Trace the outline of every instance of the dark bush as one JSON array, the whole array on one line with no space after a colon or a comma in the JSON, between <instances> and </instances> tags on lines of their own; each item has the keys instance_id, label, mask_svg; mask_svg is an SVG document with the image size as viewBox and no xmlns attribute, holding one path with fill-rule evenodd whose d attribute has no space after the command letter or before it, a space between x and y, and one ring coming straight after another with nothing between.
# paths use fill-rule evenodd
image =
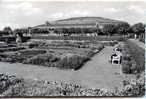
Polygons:
<instances>
[{"instance_id":1,"label":"dark bush","mask_svg":"<svg viewBox=\"0 0 146 99\"><path fill-rule=\"evenodd\" d=\"M13 51L17 51L25 49L24 47L8 47L6 48L0 48L0 52Z\"/></svg>"},{"instance_id":2,"label":"dark bush","mask_svg":"<svg viewBox=\"0 0 146 99\"><path fill-rule=\"evenodd\" d=\"M69 57L67 56L65 57L58 62L58 66L59 68L68 69L74 69L74 70L78 69L88 60L90 59L87 57L80 56L76 55L74 55Z\"/></svg>"},{"instance_id":3,"label":"dark bush","mask_svg":"<svg viewBox=\"0 0 146 99\"><path fill-rule=\"evenodd\" d=\"M139 72L146 70L144 69L145 65L145 53L144 53L145 51L137 45L128 40L127 43L126 41L122 49L122 56L123 54L122 63L122 67L123 65L122 69L124 73L141 73ZM131 72L128 72L129 71Z\"/></svg>"},{"instance_id":4,"label":"dark bush","mask_svg":"<svg viewBox=\"0 0 146 99\"><path fill-rule=\"evenodd\" d=\"M126 74L131 74L131 70L132 64L128 61L123 61L122 64L122 72Z\"/></svg>"},{"instance_id":5,"label":"dark bush","mask_svg":"<svg viewBox=\"0 0 146 99\"><path fill-rule=\"evenodd\" d=\"M28 64L41 65L48 66L49 67L53 67L54 66L54 62L56 62L60 60L60 58L55 56L51 54L41 54L36 56L35 56L31 58L24 61L23 63Z\"/></svg>"},{"instance_id":6,"label":"dark bush","mask_svg":"<svg viewBox=\"0 0 146 99\"><path fill-rule=\"evenodd\" d=\"M146 70L145 69L145 49L143 49L134 43L128 40L127 43L129 47L130 51L129 51L131 55L136 62L136 71L139 72Z\"/></svg>"}]
</instances>

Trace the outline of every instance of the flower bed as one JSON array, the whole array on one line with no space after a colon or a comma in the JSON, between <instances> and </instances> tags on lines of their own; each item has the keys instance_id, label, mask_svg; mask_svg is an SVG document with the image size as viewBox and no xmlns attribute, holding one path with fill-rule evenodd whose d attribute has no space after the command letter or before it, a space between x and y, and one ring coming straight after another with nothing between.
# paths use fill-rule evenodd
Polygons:
<instances>
[{"instance_id":1,"label":"flower bed","mask_svg":"<svg viewBox=\"0 0 146 99\"><path fill-rule=\"evenodd\" d=\"M57 65L59 68L68 69L72 69L76 70L80 68L84 63L90 59L89 57L81 56L77 55L73 55L71 56L66 56L60 60L57 64Z\"/></svg>"},{"instance_id":2,"label":"flower bed","mask_svg":"<svg viewBox=\"0 0 146 99\"><path fill-rule=\"evenodd\" d=\"M123 73L131 74L132 73L138 73L145 70L144 68L145 66L145 58L144 54L145 56L145 51L141 48L139 47L135 44L129 41L127 41L127 43L126 41L122 47L121 46L122 50L122 56L123 54L122 64L122 69Z\"/></svg>"},{"instance_id":3,"label":"flower bed","mask_svg":"<svg viewBox=\"0 0 146 99\"><path fill-rule=\"evenodd\" d=\"M24 47L9 47L5 48L0 48L0 52L4 52L13 51L17 51L25 49Z\"/></svg>"},{"instance_id":4,"label":"flower bed","mask_svg":"<svg viewBox=\"0 0 146 99\"><path fill-rule=\"evenodd\" d=\"M88 41L109 41L113 40L122 41L126 38L120 37L122 36L110 36L112 37L104 36L97 36L91 37L93 36L89 37L91 36L65 36L67 37L61 36L33 36L32 39L38 39L51 40L75 40L79 41L83 40Z\"/></svg>"},{"instance_id":5,"label":"flower bed","mask_svg":"<svg viewBox=\"0 0 146 99\"><path fill-rule=\"evenodd\" d=\"M41 54L43 55L38 55L27 60L22 63L29 64L40 65L50 67L55 67L63 69L73 69L75 70L79 68L83 65L83 63L89 59L88 57L78 56L80 55L65 56L61 58L56 56L52 54L43 54L45 55Z\"/></svg>"},{"instance_id":6,"label":"flower bed","mask_svg":"<svg viewBox=\"0 0 146 99\"><path fill-rule=\"evenodd\" d=\"M15 76L11 75L0 74L0 94L1 94L5 91L11 86L12 86L21 82L21 79L16 78Z\"/></svg>"},{"instance_id":7,"label":"flower bed","mask_svg":"<svg viewBox=\"0 0 146 99\"><path fill-rule=\"evenodd\" d=\"M26 60L34 56L39 54L43 54L46 53L46 50L32 49L28 50L22 50L17 52L11 53L0 53L0 61L7 62L13 62L11 63L17 62L22 63Z\"/></svg>"},{"instance_id":8,"label":"flower bed","mask_svg":"<svg viewBox=\"0 0 146 99\"><path fill-rule=\"evenodd\" d=\"M6 62L10 62L12 63L16 62L28 64L41 65L49 67L57 67L63 69L73 69L75 70L79 68L88 60L95 54L102 50L104 47L104 45L96 42L83 42L71 41L73 42L67 41L62 41L58 42L52 41L51 43L42 41L33 41L24 44L29 46L28 49L18 51L9 53L9 49L7 53L0 53L0 61ZM72 54L72 56L66 56L70 54ZM51 51L52 50L54 51Z\"/></svg>"},{"instance_id":9,"label":"flower bed","mask_svg":"<svg viewBox=\"0 0 146 99\"><path fill-rule=\"evenodd\" d=\"M80 50L81 53L77 52L78 50L71 51L73 50L71 49L66 50L65 47L62 51L62 49L59 49L59 52L55 51L47 50L49 51L45 54L43 54L37 55L28 59L23 62L23 63L27 64L31 64L44 66L51 67L55 67L63 69L72 69L76 70L83 66L83 64L87 61L95 54L102 50L105 47L101 44L98 45L94 47L91 48L93 49L89 49L85 51L84 49Z\"/></svg>"},{"instance_id":10,"label":"flower bed","mask_svg":"<svg viewBox=\"0 0 146 99\"><path fill-rule=\"evenodd\" d=\"M117 88L113 90L101 89L97 88L91 89L83 87L80 85L72 83L60 82L48 81L32 80L22 79L14 78L18 80L14 80L15 84L14 84L6 83L6 86L8 86L8 84L10 84L10 87L5 90L2 90L0 94L1 97L6 97L27 96L63 96L133 96L140 97L144 95L145 93L144 84L145 86L144 77L144 73L142 73L135 79L126 79L123 81L124 87L120 89L118 88ZM9 76L6 81L11 81L11 79ZM8 75L3 75L6 76Z\"/></svg>"},{"instance_id":11,"label":"flower bed","mask_svg":"<svg viewBox=\"0 0 146 99\"><path fill-rule=\"evenodd\" d=\"M48 54L41 54L28 59L23 62L24 64L28 64L41 65L49 67L54 67L55 63L59 61L60 59L60 58L50 53L46 53Z\"/></svg>"}]
</instances>

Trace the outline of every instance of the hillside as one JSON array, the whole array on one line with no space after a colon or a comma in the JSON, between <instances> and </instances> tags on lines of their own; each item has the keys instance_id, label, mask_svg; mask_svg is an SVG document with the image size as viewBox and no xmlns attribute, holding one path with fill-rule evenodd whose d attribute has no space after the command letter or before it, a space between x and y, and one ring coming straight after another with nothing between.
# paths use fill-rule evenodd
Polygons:
<instances>
[{"instance_id":1,"label":"hillside","mask_svg":"<svg viewBox=\"0 0 146 99\"><path fill-rule=\"evenodd\" d=\"M64 19L60 20L57 20L51 23L58 24L82 24L95 23L117 23L122 22L124 21L120 21L106 18L100 17L74 17L72 18Z\"/></svg>"},{"instance_id":2,"label":"hillside","mask_svg":"<svg viewBox=\"0 0 146 99\"><path fill-rule=\"evenodd\" d=\"M72 17L74 18L70 18L59 20L49 22L49 20L47 24L46 23L44 24L38 25L34 27L37 28L46 28L50 26L51 27L61 27L59 28L64 27L71 27L69 26L73 27L88 26L93 26L93 27L97 25L95 24L104 24L119 23L127 23L122 21L110 19L101 17Z\"/></svg>"}]
</instances>

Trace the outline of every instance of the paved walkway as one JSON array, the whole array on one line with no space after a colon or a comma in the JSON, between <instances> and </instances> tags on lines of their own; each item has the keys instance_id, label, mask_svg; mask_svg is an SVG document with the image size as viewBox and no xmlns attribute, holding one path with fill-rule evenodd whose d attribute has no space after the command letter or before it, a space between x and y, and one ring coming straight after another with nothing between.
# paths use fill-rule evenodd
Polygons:
<instances>
[{"instance_id":1,"label":"paved walkway","mask_svg":"<svg viewBox=\"0 0 146 99\"><path fill-rule=\"evenodd\" d=\"M128 39L131 41L136 44L140 47L144 49L145 49L145 47L146 45L138 40L134 39Z\"/></svg>"},{"instance_id":2,"label":"paved walkway","mask_svg":"<svg viewBox=\"0 0 146 99\"><path fill-rule=\"evenodd\" d=\"M50 68L41 66L29 65L19 64L21 63L13 64L5 63L1 62L0 65L0 73L6 73L13 74L19 77L34 79L44 80L53 81L60 81L73 82L89 88L104 88L111 89L117 87L121 87L123 78L122 75L119 74L120 70L121 70L119 65L113 65L108 61L112 52L113 47L105 47L101 52L92 57L91 61L88 61L81 69L76 71L68 70L62 70L55 68Z\"/></svg>"}]
</instances>

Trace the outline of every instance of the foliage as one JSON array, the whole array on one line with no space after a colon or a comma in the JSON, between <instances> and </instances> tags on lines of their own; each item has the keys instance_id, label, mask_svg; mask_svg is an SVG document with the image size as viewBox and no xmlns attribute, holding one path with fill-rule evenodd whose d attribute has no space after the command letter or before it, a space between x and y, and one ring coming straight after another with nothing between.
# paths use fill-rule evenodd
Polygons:
<instances>
[{"instance_id":1,"label":"foliage","mask_svg":"<svg viewBox=\"0 0 146 99\"><path fill-rule=\"evenodd\" d=\"M131 41L127 41L127 43L128 43L131 55L133 58L134 60L135 58L136 64L136 68L137 72L140 72L145 70L145 50L139 47L139 46L132 42Z\"/></svg>"},{"instance_id":2,"label":"foliage","mask_svg":"<svg viewBox=\"0 0 146 99\"><path fill-rule=\"evenodd\" d=\"M110 90L102 88L103 89L97 88L86 88L78 84L72 83L61 82L49 81L32 80L24 79L19 79L14 76L10 76L2 74L0 74L4 76L0 77L1 81L4 77L6 79L3 81L7 81L6 86L9 88L5 88L5 90L2 89L1 93L0 94L1 97L8 97L25 96L62 96L134 96L138 97L139 96L143 96L145 93L145 89L144 73L141 74L136 75L134 75L138 77L135 79L130 78L125 78L123 81L123 88L115 88L114 90ZM12 82L16 82L14 84L10 83ZM15 80L10 80L13 78ZM3 84L2 87L4 86Z\"/></svg>"},{"instance_id":3,"label":"foliage","mask_svg":"<svg viewBox=\"0 0 146 99\"><path fill-rule=\"evenodd\" d=\"M30 50L21 50L17 52L13 53L1 53L0 56L0 61L9 62L13 62L11 63L17 62L22 63L26 60L34 56L39 54L43 54L47 52L44 50L40 50L32 49Z\"/></svg>"},{"instance_id":4,"label":"foliage","mask_svg":"<svg viewBox=\"0 0 146 99\"><path fill-rule=\"evenodd\" d=\"M1 94L5 91L11 86L17 84L21 82L21 79L16 78L14 75L6 75L1 73L0 76L0 94Z\"/></svg>"},{"instance_id":5,"label":"foliage","mask_svg":"<svg viewBox=\"0 0 146 99\"><path fill-rule=\"evenodd\" d=\"M106 35L110 35L110 36L114 34L115 32L115 25L113 24L108 24L104 25L104 26L101 30L102 33Z\"/></svg>"},{"instance_id":6,"label":"foliage","mask_svg":"<svg viewBox=\"0 0 146 99\"><path fill-rule=\"evenodd\" d=\"M98 36L94 37L86 36L68 36L67 38L66 36L66 40L72 40L83 41L81 40L88 41L115 41L113 40L121 41L126 40L122 37L120 36L113 36L109 37L105 36ZM52 40L64 40L64 37L62 36L33 36L32 39L39 39Z\"/></svg>"},{"instance_id":7,"label":"foliage","mask_svg":"<svg viewBox=\"0 0 146 99\"><path fill-rule=\"evenodd\" d=\"M28 64L41 65L47 66L50 67L54 67L54 62L57 62L60 58L55 56L55 55L50 54L46 53L48 54L41 54L33 57L24 61L23 63Z\"/></svg>"},{"instance_id":8,"label":"foliage","mask_svg":"<svg viewBox=\"0 0 146 99\"><path fill-rule=\"evenodd\" d=\"M133 32L136 34L138 34L138 35L142 33L145 33L145 25L142 23L137 23L135 24L131 27Z\"/></svg>"},{"instance_id":9,"label":"foliage","mask_svg":"<svg viewBox=\"0 0 146 99\"><path fill-rule=\"evenodd\" d=\"M137 73L141 72L145 70L144 67L145 69L145 53L144 49L140 48L139 46L135 44L130 41L127 41L122 48L122 56L123 54L122 63L122 71L125 73L131 74L132 73Z\"/></svg>"},{"instance_id":10,"label":"foliage","mask_svg":"<svg viewBox=\"0 0 146 99\"><path fill-rule=\"evenodd\" d=\"M10 28L12 27L7 26L9 27L4 27L3 32L5 33L3 34L9 35L13 33L12 29Z\"/></svg>"},{"instance_id":11,"label":"foliage","mask_svg":"<svg viewBox=\"0 0 146 99\"><path fill-rule=\"evenodd\" d=\"M118 34L124 35L128 34L128 32L130 25L127 23L120 23L122 24L117 24L115 27L115 32Z\"/></svg>"},{"instance_id":12,"label":"foliage","mask_svg":"<svg viewBox=\"0 0 146 99\"><path fill-rule=\"evenodd\" d=\"M24 47L9 47L5 48L0 48L0 52L4 52L13 51L17 51L25 49Z\"/></svg>"},{"instance_id":13,"label":"foliage","mask_svg":"<svg viewBox=\"0 0 146 99\"><path fill-rule=\"evenodd\" d=\"M37 29L32 29L31 32L31 34L49 34L50 33L48 29L39 29L35 28Z\"/></svg>"},{"instance_id":14,"label":"foliage","mask_svg":"<svg viewBox=\"0 0 146 99\"><path fill-rule=\"evenodd\" d=\"M139 41L145 43L145 38L140 38Z\"/></svg>"},{"instance_id":15,"label":"foliage","mask_svg":"<svg viewBox=\"0 0 146 99\"><path fill-rule=\"evenodd\" d=\"M90 59L87 57L75 55L71 55L73 56L66 56L58 62L57 66L60 68L67 69L74 69L75 70L80 68L83 64L84 63L88 60Z\"/></svg>"}]
</instances>

